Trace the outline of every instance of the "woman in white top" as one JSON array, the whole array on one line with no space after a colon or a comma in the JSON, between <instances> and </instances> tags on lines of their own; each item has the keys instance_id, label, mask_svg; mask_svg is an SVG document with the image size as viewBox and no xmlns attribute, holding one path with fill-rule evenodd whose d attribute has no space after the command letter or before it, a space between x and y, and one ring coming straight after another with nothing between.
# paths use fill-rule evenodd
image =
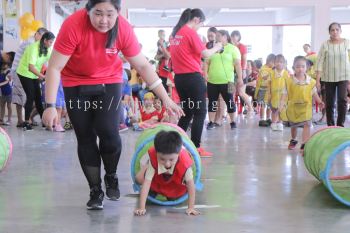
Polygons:
<instances>
[{"instance_id":1,"label":"woman in white top","mask_svg":"<svg viewBox=\"0 0 350 233\"><path fill-rule=\"evenodd\" d=\"M350 80L350 62L349 57L350 41L341 37L341 25L335 22L329 25L329 29L330 39L323 43L320 49L316 69L317 88L320 90L320 79L325 83L326 100L326 104L327 126L335 126L334 115L334 110L335 96L337 92L337 104L338 116L336 124L338 126L344 127L347 107L347 90L348 80Z\"/></svg>"}]
</instances>

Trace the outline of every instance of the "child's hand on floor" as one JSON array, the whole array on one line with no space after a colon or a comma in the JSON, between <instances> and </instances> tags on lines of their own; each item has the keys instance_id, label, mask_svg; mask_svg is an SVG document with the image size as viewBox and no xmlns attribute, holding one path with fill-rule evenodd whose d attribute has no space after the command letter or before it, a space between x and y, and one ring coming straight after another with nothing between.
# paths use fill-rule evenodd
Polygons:
<instances>
[{"instance_id":1,"label":"child's hand on floor","mask_svg":"<svg viewBox=\"0 0 350 233\"><path fill-rule=\"evenodd\" d=\"M190 215L194 215L195 216L200 215L200 212L196 210L193 208L189 208L186 210L186 214L190 216Z\"/></svg>"},{"instance_id":2,"label":"child's hand on floor","mask_svg":"<svg viewBox=\"0 0 350 233\"><path fill-rule=\"evenodd\" d=\"M144 216L146 213L146 209L137 209L134 211L134 215L139 216Z\"/></svg>"}]
</instances>

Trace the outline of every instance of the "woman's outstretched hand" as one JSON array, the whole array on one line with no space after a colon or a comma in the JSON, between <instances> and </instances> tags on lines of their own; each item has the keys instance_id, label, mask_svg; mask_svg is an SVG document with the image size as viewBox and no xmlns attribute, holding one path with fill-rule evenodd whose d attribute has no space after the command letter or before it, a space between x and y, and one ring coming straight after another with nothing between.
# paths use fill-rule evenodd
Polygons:
<instances>
[{"instance_id":1,"label":"woman's outstretched hand","mask_svg":"<svg viewBox=\"0 0 350 233\"><path fill-rule=\"evenodd\" d=\"M178 105L172 100L168 97L167 98L165 101L163 101L165 107L169 114L170 115L175 115L179 117L184 116L185 116L185 115L181 107Z\"/></svg>"}]
</instances>

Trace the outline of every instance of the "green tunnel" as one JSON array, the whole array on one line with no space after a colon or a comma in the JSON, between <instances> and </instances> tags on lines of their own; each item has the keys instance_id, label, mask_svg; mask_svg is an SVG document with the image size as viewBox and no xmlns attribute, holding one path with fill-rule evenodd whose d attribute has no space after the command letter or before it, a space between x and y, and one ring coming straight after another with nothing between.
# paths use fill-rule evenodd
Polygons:
<instances>
[{"instance_id":1,"label":"green tunnel","mask_svg":"<svg viewBox=\"0 0 350 233\"><path fill-rule=\"evenodd\" d=\"M1 128L0 129L0 172L5 169L5 168L10 160L12 155L12 143L7 133Z\"/></svg>"},{"instance_id":2,"label":"green tunnel","mask_svg":"<svg viewBox=\"0 0 350 233\"><path fill-rule=\"evenodd\" d=\"M337 127L328 127L317 132L306 142L304 149L304 162L306 167L310 173L325 185L325 186L336 199L346 205L350 207L350 174L343 176L332 176L332 167L338 157L343 156L343 152L350 146L350 129Z\"/></svg>"}]
</instances>

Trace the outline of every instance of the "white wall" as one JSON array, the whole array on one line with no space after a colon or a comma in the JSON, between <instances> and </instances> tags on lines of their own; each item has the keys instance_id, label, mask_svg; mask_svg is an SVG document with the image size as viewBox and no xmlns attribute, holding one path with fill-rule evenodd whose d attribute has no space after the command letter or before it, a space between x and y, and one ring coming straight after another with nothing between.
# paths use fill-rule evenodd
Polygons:
<instances>
[{"instance_id":1,"label":"white wall","mask_svg":"<svg viewBox=\"0 0 350 233\"><path fill-rule=\"evenodd\" d=\"M4 42L3 46L4 51L16 51L20 42L20 32L18 20L22 13L27 11L31 12L31 1L22 1L17 1L17 5L15 5L17 16L13 17L10 17L6 16L5 12L6 12L5 6L3 0L2 3L3 4L1 9L3 17L4 26L3 30L4 32L4 36L3 38Z\"/></svg>"},{"instance_id":2,"label":"white wall","mask_svg":"<svg viewBox=\"0 0 350 233\"><path fill-rule=\"evenodd\" d=\"M55 12L54 5L55 4L50 4L50 6L48 6L50 9L50 13L48 19L48 30L50 30L56 36L57 36L60 28L64 20L64 18L59 15Z\"/></svg>"}]
</instances>

